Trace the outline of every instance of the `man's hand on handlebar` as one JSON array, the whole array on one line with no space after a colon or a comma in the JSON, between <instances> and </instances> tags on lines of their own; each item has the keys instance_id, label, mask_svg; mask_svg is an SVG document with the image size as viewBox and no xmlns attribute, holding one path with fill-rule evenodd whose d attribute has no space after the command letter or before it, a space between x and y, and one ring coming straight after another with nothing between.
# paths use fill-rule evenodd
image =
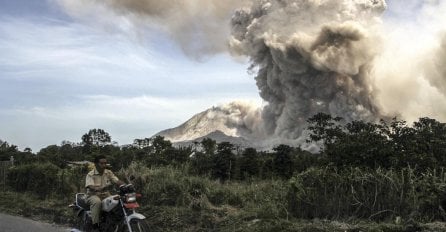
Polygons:
<instances>
[{"instance_id":1,"label":"man's hand on handlebar","mask_svg":"<svg viewBox=\"0 0 446 232\"><path fill-rule=\"evenodd\" d=\"M119 189L121 193L134 192L135 190L132 184L123 184L119 186Z\"/></svg>"}]
</instances>

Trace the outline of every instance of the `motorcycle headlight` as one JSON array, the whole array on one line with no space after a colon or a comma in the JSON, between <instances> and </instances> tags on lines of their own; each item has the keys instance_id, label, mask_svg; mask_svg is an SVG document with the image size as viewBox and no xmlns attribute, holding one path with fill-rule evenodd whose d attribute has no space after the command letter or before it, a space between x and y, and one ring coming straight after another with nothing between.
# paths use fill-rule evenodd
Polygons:
<instances>
[{"instance_id":1,"label":"motorcycle headlight","mask_svg":"<svg viewBox=\"0 0 446 232\"><path fill-rule=\"evenodd\" d=\"M136 202L136 194L134 193L130 193L125 195L126 202L130 203L135 202Z\"/></svg>"}]
</instances>

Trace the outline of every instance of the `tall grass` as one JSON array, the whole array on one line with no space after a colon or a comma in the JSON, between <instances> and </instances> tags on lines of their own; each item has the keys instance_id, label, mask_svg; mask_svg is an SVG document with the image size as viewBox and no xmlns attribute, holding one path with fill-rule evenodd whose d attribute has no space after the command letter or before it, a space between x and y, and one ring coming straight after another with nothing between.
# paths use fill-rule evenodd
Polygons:
<instances>
[{"instance_id":1,"label":"tall grass","mask_svg":"<svg viewBox=\"0 0 446 232\"><path fill-rule=\"evenodd\" d=\"M360 218L380 221L397 217L412 218L424 221L429 221L443 217L438 207L442 199L445 185L445 174L443 170L439 171L433 170L422 173L416 173L414 169L409 167L401 170L386 170L382 169L370 170L364 170L356 168L341 171L331 168L313 168L296 175L290 180L289 199L289 207L294 217L302 218L327 218L331 219L348 218Z\"/></svg>"},{"instance_id":2,"label":"tall grass","mask_svg":"<svg viewBox=\"0 0 446 232\"><path fill-rule=\"evenodd\" d=\"M397 217L427 222L443 218L438 206L442 199L446 184L446 173L442 170L429 170L418 174L415 169L409 167L401 170L369 169L354 168L339 170L332 167L311 168L299 173L295 173L290 180L274 179L269 180L229 181L223 184L206 176L189 175L188 166L176 167L169 166L159 167L148 167L140 163L132 163L128 167L115 172L121 179L132 182L144 197L139 201L142 206L140 212L147 216L150 223L165 231L210 231L225 228L221 231L263 231L280 230L293 227L293 223L301 219L312 220L319 219L350 220L392 221ZM82 190L86 172L83 168L61 169L49 164L36 164L15 167L9 172L8 183L12 190L32 193L42 198L56 198L62 194L66 197L60 199L71 199L76 191Z\"/></svg>"},{"instance_id":3,"label":"tall grass","mask_svg":"<svg viewBox=\"0 0 446 232\"><path fill-rule=\"evenodd\" d=\"M128 176L133 176L133 183L137 189L141 190L144 197L141 202L148 214L155 223L161 226L167 224L178 225L177 229L186 225L195 225L195 231L210 229L225 226L229 223L243 223L257 219L275 220L289 217L287 207L287 183L280 180L274 181L230 182L223 184L217 180L213 180L207 177L188 175L187 167L179 168L170 167L148 168L139 163L133 163L126 170L121 170L118 174L124 178Z\"/></svg>"}]
</instances>

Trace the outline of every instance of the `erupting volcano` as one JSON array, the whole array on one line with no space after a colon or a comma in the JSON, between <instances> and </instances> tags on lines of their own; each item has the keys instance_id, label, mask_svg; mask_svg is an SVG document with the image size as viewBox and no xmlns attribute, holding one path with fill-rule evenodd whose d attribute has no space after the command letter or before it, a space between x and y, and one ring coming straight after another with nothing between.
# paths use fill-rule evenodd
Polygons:
<instances>
[{"instance_id":1,"label":"erupting volcano","mask_svg":"<svg viewBox=\"0 0 446 232\"><path fill-rule=\"evenodd\" d=\"M209 122L213 117L195 116L193 120L207 119L201 123L207 129L201 132L196 125L187 129L184 125L172 130L179 134L172 137L192 140L218 130L229 136L240 136L258 144L283 143L298 145L303 144L307 119L320 112L342 117L347 121L356 120L375 121L383 118L397 116L409 120L424 116L446 119L446 106L440 102L445 100L446 86L446 43L445 28L442 24L446 18L446 3L442 1L407 1L405 7L418 8L418 15L407 23L391 17L400 9L391 9L393 13L385 15L388 5L384 0L250 0L210 1L206 0L174 1L137 0L123 1L116 0L94 1L82 0L80 5L64 4L70 1L59 0L73 15L76 7L85 7L93 4L100 5L114 14L128 19L136 26L147 23L168 34L192 57L227 52L236 57L247 57L250 61L249 71L254 74L260 96L265 102L260 108L234 103L220 107L214 122ZM398 8L400 3L391 3L391 7Z\"/></svg>"}]
</instances>

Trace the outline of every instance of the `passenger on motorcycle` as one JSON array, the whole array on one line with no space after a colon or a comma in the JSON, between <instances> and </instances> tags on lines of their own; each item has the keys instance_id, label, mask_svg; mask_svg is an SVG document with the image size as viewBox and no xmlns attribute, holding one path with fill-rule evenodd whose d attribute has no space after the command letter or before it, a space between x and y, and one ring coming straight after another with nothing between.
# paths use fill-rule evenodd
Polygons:
<instances>
[{"instance_id":1,"label":"passenger on motorcycle","mask_svg":"<svg viewBox=\"0 0 446 232\"><path fill-rule=\"evenodd\" d=\"M101 210L101 201L106 197L110 196L109 187L113 186L114 183L117 186L121 186L125 184L125 183L117 178L112 171L106 168L107 164L107 158L103 155L97 155L94 160L95 168L87 174L86 179L85 185L87 190L87 202L90 206L92 220L93 226L97 230L99 227L100 216Z\"/></svg>"}]
</instances>

